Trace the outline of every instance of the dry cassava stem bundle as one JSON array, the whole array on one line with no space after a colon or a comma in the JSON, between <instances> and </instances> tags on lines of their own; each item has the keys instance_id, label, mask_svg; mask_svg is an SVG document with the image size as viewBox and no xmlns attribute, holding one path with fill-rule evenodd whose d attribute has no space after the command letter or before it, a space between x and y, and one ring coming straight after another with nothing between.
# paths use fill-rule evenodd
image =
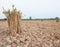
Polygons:
<instances>
[{"instance_id":1,"label":"dry cassava stem bundle","mask_svg":"<svg viewBox=\"0 0 60 47\"><path fill-rule=\"evenodd\" d=\"M4 10L3 12L7 18L8 23L9 31L12 35L15 35L17 33L21 33L21 24L20 26L21 22L21 13L20 12L15 9L17 8L13 8L11 12L10 10L6 11Z\"/></svg>"}]
</instances>

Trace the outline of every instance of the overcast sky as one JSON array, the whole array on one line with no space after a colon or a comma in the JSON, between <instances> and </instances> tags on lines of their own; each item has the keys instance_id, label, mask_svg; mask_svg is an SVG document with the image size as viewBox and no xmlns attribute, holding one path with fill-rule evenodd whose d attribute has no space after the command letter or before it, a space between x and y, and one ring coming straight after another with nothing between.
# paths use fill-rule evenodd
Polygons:
<instances>
[{"instance_id":1,"label":"overcast sky","mask_svg":"<svg viewBox=\"0 0 60 47\"><path fill-rule=\"evenodd\" d=\"M4 18L5 17L2 13L3 10L2 9L3 6L7 11L7 9L11 9L11 6L14 4L17 9L20 10L21 10L22 14L23 14L22 18L29 18L31 16L33 18L49 18L60 17L60 0L0 0L0 18Z\"/></svg>"}]
</instances>

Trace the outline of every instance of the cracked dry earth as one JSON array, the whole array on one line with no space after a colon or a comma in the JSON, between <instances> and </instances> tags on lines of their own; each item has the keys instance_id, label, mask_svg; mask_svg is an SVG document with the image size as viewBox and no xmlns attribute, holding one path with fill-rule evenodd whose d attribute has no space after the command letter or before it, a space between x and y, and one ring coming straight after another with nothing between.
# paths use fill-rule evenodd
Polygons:
<instances>
[{"instance_id":1,"label":"cracked dry earth","mask_svg":"<svg viewBox=\"0 0 60 47\"><path fill-rule=\"evenodd\" d=\"M8 25L6 21L0 21L0 47L60 47L60 21L58 22L57 22L54 20L42 20L44 21L38 20L30 20L32 21L28 20L24 20L26 21L22 21L21 26L22 31L24 31L19 35L20 34L16 34L16 36L11 36L8 31Z\"/></svg>"}]
</instances>

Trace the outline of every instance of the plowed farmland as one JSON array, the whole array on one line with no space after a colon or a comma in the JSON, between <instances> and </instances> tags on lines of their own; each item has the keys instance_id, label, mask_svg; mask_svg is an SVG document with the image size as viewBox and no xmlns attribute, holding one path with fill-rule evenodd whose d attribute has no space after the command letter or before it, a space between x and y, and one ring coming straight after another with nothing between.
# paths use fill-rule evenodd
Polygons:
<instances>
[{"instance_id":1,"label":"plowed farmland","mask_svg":"<svg viewBox=\"0 0 60 47\"><path fill-rule=\"evenodd\" d=\"M12 36L9 32L8 30L8 26L7 21L0 21L0 47L60 47L60 21L58 22L57 22L54 20L42 20L44 21L40 20L22 20L21 23L21 30L22 30L21 34L16 34L16 36Z\"/></svg>"}]
</instances>

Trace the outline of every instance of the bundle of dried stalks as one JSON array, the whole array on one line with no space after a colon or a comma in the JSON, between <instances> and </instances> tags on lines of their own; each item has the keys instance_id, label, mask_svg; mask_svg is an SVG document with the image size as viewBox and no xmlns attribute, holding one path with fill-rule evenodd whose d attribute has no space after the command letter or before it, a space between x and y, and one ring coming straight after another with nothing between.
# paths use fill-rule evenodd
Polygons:
<instances>
[{"instance_id":1,"label":"bundle of dried stalks","mask_svg":"<svg viewBox=\"0 0 60 47\"><path fill-rule=\"evenodd\" d=\"M21 24L20 26L21 22L21 12L17 11L16 7L15 9L14 6L13 4L12 9L12 10L9 9L8 11L4 10L3 13L3 15L4 13L7 18L8 23L9 31L12 35L16 35L14 34L22 32L21 31Z\"/></svg>"}]
</instances>

